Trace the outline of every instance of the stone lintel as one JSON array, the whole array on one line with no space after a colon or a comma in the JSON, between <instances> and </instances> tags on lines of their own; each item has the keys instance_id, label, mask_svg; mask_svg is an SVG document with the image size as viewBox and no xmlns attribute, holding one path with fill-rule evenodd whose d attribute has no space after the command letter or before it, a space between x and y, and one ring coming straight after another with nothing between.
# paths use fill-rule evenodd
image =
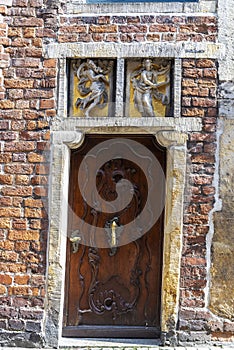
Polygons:
<instances>
[{"instance_id":1,"label":"stone lintel","mask_svg":"<svg viewBox=\"0 0 234 350\"><path fill-rule=\"evenodd\" d=\"M180 42L176 43L158 42L153 43L147 43L141 44L137 43L129 44L107 43L62 43L58 44L56 43L48 44L45 49L45 55L49 58L73 58L78 57L83 58L87 57L87 53L89 53L89 57L94 58L105 57L118 58L145 57L192 58L205 58L216 59L224 57L225 53L225 45L218 43L196 42Z\"/></svg>"},{"instance_id":2,"label":"stone lintel","mask_svg":"<svg viewBox=\"0 0 234 350\"><path fill-rule=\"evenodd\" d=\"M202 130L202 118L184 117L175 118L173 117L163 117L141 118L127 118L123 117L119 118L84 118L76 117L78 118L70 117L72 118L55 119L51 127L51 131L61 132L70 131L81 130L85 130L85 132L108 133L112 133L116 131L118 133L147 133L145 132L153 133L160 130L174 130L179 132L200 131Z\"/></svg>"}]
</instances>

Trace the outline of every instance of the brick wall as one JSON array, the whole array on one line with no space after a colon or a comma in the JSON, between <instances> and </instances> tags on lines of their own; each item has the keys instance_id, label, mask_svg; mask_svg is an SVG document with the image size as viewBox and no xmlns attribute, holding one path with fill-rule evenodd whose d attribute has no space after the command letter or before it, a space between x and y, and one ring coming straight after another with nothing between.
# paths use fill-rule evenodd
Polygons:
<instances>
[{"instance_id":1,"label":"brick wall","mask_svg":"<svg viewBox=\"0 0 234 350\"><path fill-rule=\"evenodd\" d=\"M54 91L56 72L56 61L44 59L42 51L44 27L44 21L37 15L43 2L32 0L14 0L12 7L0 6L3 19L1 30L2 74L1 79L0 124L1 152L0 156L1 168L0 176L1 190L0 202L1 208L0 231L0 324L2 329L1 344L24 346L23 345L43 344L40 335L44 311L46 259L47 221L46 203L48 167L46 149L49 149L49 120L55 113Z\"/></svg>"},{"instance_id":2,"label":"brick wall","mask_svg":"<svg viewBox=\"0 0 234 350\"><path fill-rule=\"evenodd\" d=\"M159 16L152 15L132 16L116 16L71 16L73 17L63 16L60 17L60 27L58 33L58 42L117 42L121 43L140 42L168 42L174 42L191 40L197 42L204 41L215 42L217 31L216 17L207 17L203 16L199 17L173 16L167 16L163 15Z\"/></svg>"},{"instance_id":3,"label":"brick wall","mask_svg":"<svg viewBox=\"0 0 234 350\"><path fill-rule=\"evenodd\" d=\"M216 42L217 25L215 16L155 15L66 16L66 7L60 9L56 1L50 1L45 4L40 0L14 0L12 7L0 6L0 109L0 134L1 142L0 165L0 203L1 207L0 230L0 311L1 344L21 346L27 345L43 345L42 331L45 303L46 247L48 226L47 207L49 165L48 163L50 122L56 115L57 60L43 57L43 48L50 42L66 43L73 42L113 42L117 43L146 42L187 42ZM227 331L228 336L233 329L233 325L221 319L214 318L207 310L207 285L206 236L209 230L209 215L213 207L215 191L213 180L215 162L217 105L216 104L217 70L215 61L208 59L184 59L182 73L182 117L202 117L203 131L189 134L188 149L188 163L187 186L185 195L184 232L181 275L180 314L178 328L184 338L187 331L203 331L214 332L214 336L219 332Z\"/></svg>"}]
</instances>

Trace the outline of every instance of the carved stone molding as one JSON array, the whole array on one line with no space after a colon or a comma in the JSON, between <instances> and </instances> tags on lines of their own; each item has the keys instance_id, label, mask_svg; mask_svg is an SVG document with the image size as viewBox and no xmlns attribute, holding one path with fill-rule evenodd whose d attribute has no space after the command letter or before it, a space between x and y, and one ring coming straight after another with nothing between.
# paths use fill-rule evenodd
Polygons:
<instances>
[{"instance_id":1,"label":"carved stone molding","mask_svg":"<svg viewBox=\"0 0 234 350\"><path fill-rule=\"evenodd\" d=\"M161 131L157 131L155 135L157 140L162 146L167 148L173 146L181 146L185 145L187 140L188 140L188 135L185 133L184 133L177 131L163 130L159 130Z\"/></svg>"},{"instance_id":2,"label":"carved stone molding","mask_svg":"<svg viewBox=\"0 0 234 350\"><path fill-rule=\"evenodd\" d=\"M54 145L65 144L71 149L76 149L81 146L82 142L83 144L84 138L85 136L83 132L79 131L66 131L60 130L62 131L54 131L52 134L52 141Z\"/></svg>"}]
</instances>

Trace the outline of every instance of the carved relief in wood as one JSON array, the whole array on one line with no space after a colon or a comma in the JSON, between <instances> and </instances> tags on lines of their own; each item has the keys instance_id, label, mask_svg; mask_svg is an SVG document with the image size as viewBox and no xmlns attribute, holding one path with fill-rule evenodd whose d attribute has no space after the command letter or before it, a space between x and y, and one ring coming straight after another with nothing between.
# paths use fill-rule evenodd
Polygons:
<instances>
[{"instance_id":1,"label":"carved relief in wood","mask_svg":"<svg viewBox=\"0 0 234 350\"><path fill-rule=\"evenodd\" d=\"M82 334L82 327L93 325L104 327L108 326L139 327L153 327L157 330L160 323L160 287L161 265L161 219L155 223L151 230L140 238L128 244L121 245L121 236L125 234L125 227L136 218L146 205L148 187L146 175L138 165L128 160L120 158L108 161L100 168L96 175L96 185L99 195L106 201L111 202L115 200L117 195L116 185L122 178L130 181L133 186L133 194L132 199L126 207L119 212L105 213L105 207L102 212L90 207L82 197L77 185L77 177L79 166L85 154L85 148L81 153L77 152L72 153L70 188L70 204L74 213L69 219L69 225L72 241L68 241L68 262L64 328L64 334ZM106 232L106 239L109 243L109 248L99 248L86 246L82 244L78 244L79 232L89 235L91 240L94 235L95 227L104 227ZM77 215L93 226L93 231L83 232L83 228L77 226L76 221ZM133 336L134 331L129 335L129 328L124 335ZM151 167L149 167L147 176L151 177ZM160 154L162 165L165 159ZM92 140L85 145L93 145ZM87 177L84 171L82 176ZM159 196L160 191L154 195ZM116 332L111 327L111 332ZM76 327L72 331L70 327ZM149 209L149 219L151 214Z\"/></svg>"}]
</instances>

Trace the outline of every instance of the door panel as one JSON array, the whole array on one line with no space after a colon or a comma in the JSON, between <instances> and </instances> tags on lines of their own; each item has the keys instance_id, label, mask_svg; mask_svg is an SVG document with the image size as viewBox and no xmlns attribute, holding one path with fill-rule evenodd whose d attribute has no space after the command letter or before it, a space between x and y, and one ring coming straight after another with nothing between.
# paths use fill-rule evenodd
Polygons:
<instances>
[{"instance_id":1,"label":"door panel","mask_svg":"<svg viewBox=\"0 0 234 350\"><path fill-rule=\"evenodd\" d=\"M101 197L105 200L110 202L117 198L116 185L121 179L128 179L133 186L132 200L123 210L112 213L106 213L105 208L99 212L90 207L83 198L77 182L79 167L86 154L96 145L111 138L120 137L119 135L106 136L100 135L88 135L82 147L72 152L71 156L69 204L72 209L69 213L68 228L68 236L78 228L77 217L96 227L104 227L106 231L106 238L110 243L110 248L98 248L80 244L77 252L74 253L71 243L68 237L67 250L63 336L86 337L158 337L160 330L161 270L162 262L163 213L149 231L141 237L125 245L112 245L113 241L121 244L121 238L125 233L125 226L136 218L146 205L148 190L147 176L138 164L126 159L113 159L105 163L98 172L96 178L96 186ZM153 136L149 135L130 135L125 137L136 141L149 149L158 160L164 170L165 168L165 151L156 144ZM164 200L164 189L159 188L155 196L157 203ZM90 231L83 234L91 235Z\"/></svg>"}]
</instances>

